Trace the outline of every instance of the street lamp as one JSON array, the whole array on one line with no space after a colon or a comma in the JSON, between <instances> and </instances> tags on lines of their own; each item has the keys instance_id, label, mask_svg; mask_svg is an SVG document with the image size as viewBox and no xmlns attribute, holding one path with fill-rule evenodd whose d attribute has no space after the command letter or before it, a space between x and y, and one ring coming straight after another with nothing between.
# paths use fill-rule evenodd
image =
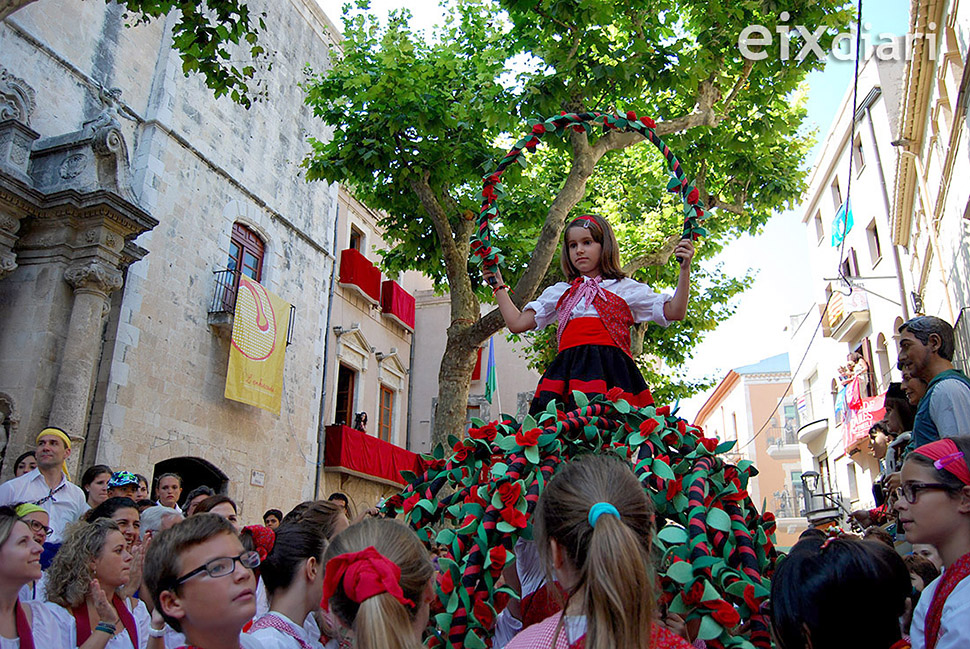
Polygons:
<instances>
[{"instance_id":1,"label":"street lamp","mask_svg":"<svg viewBox=\"0 0 970 649\"><path fill-rule=\"evenodd\" d=\"M817 491L819 485L820 475L817 471L807 471L801 474L801 479L804 489L811 495Z\"/></svg>"}]
</instances>

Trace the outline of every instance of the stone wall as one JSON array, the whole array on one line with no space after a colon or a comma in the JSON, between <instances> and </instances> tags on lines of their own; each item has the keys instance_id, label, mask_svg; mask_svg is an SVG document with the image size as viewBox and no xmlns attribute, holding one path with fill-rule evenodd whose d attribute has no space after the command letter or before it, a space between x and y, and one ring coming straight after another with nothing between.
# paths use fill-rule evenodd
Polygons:
<instances>
[{"instance_id":1,"label":"stone wall","mask_svg":"<svg viewBox=\"0 0 970 649\"><path fill-rule=\"evenodd\" d=\"M229 478L228 493L242 504L242 520L255 523L266 507L288 508L314 493L327 304L334 259L330 255L336 211L336 187L306 182L299 170L308 135L326 139L328 130L306 110L299 87L307 62L319 71L329 64L334 29L313 0L251 1L253 12L267 11L261 43L272 55L272 71L259 70L269 98L247 111L225 98L215 99L198 76L184 77L169 34L173 18L128 29L118 5L49 0L23 8L0 25L3 65L35 89L38 102L30 126L45 136L73 131L104 110L97 85L122 89L117 115L131 158L131 188L136 202L160 223L136 242L150 254L128 267L123 288L111 298L94 385L83 464L101 462L151 476L156 463L178 456L201 457L216 466ZM214 293L213 271L226 267L232 223L241 222L262 236L265 246L263 285L297 307L293 343L286 351L282 413L278 416L223 398L229 345L226 334L208 325L208 309ZM16 272L0 282L0 291L19 297L4 303L3 329L16 330L4 350L20 349L20 358L0 354L3 372L16 377L22 446L45 422L65 333L65 309L71 293L59 270L46 266ZM265 473L264 487L249 484L252 470ZM22 449L10 448L12 458Z\"/></svg>"}]
</instances>

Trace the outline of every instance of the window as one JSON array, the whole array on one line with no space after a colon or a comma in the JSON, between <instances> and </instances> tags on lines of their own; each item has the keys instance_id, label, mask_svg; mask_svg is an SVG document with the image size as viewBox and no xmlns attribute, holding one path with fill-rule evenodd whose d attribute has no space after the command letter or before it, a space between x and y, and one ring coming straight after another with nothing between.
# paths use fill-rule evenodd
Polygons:
<instances>
[{"instance_id":1,"label":"window","mask_svg":"<svg viewBox=\"0 0 970 649\"><path fill-rule=\"evenodd\" d=\"M355 392L356 376L357 372L344 364L340 364L338 369L337 384L337 400L334 417L334 423L350 426L353 419L355 400Z\"/></svg>"},{"instance_id":2,"label":"window","mask_svg":"<svg viewBox=\"0 0 970 649\"><path fill-rule=\"evenodd\" d=\"M349 247L358 251L359 252L364 252L363 248L364 236L360 230L353 226L351 227Z\"/></svg>"},{"instance_id":3,"label":"window","mask_svg":"<svg viewBox=\"0 0 970 649\"><path fill-rule=\"evenodd\" d=\"M832 493L832 484L827 453L824 453L818 457L819 472L820 476L819 485L818 489L820 493Z\"/></svg>"},{"instance_id":4,"label":"window","mask_svg":"<svg viewBox=\"0 0 970 649\"><path fill-rule=\"evenodd\" d=\"M226 271L219 271L218 276L216 301L212 309L230 312L234 311L240 276L244 275L257 282L261 281L263 268L264 246L262 239L253 231L241 223L234 223L231 235Z\"/></svg>"},{"instance_id":5,"label":"window","mask_svg":"<svg viewBox=\"0 0 970 649\"><path fill-rule=\"evenodd\" d=\"M238 284L238 273L242 274L257 282L261 281L261 276L263 265L264 244L257 234L245 226L239 223L234 223L230 246L228 264L229 269L237 272L237 286Z\"/></svg>"},{"instance_id":6,"label":"window","mask_svg":"<svg viewBox=\"0 0 970 649\"><path fill-rule=\"evenodd\" d=\"M871 263L874 268L882 257L881 247L876 223L874 218L867 228L867 237Z\"/></svg>"},{"instance_id":7,"label":"window","mask_svg":"<svg viewBox=\"0 0 970 649\"><path fill-rule=\"evenodd\" d=\"M859 277L860 273L858 267L857 256L854 248L850 248L846 251L844 259L841 265L841 271L843 276L848 277Z\"/></svg>"},{"instance_id":8,"label":"window","mask_svg":"<svg viewBox=\"0 0 970 649\"><path fill-rule=\"evenodd\" d=\"M817 210L814 218L814 222L817 239L819 244L821 244L824 238L824 226L820 210Z\"/></svg>"},{"instance_id":9,"label":"window","mask_svg":"<svg viewBox=\"0 0 970 649\"><path fill-rule=\"evenodd\" d=\"M393 423L394 392L385 385L380 385L380 392L379 419L378 431L378 435L382 440L390 442Z\"/></svg>"},{"instance_id":10,"label":"window","mask_svg":"<svg viewBox=\"0 0 970 649\"><path fill-rule=\"evenodd\" d=\"M855 501L859 499L859 495L856 471L855 465L851 461L847 465L849 500Z\"/></svg>"},{"instance_id":11,"label":"window","mask_svg":"<svg viewBox=\"0 0 970 649\"><path fill-rule=\"evenodd\" d=\"M731 440L738 440L738 433L737 416L736 412L732 412L731 417Z\"/></svg>"},{"instance_id":12,"label":"window","mask_svg":"<svg viewBox=\"0 0 970 649\"><path fill-rule=\"evenodd\" d=\"M839 183L838 178L834 179L830 188L834 205L836 213L841 207L843 202Z\"/></svg>"},{"instance_id":13,"label":"window","mask_svg":"<svg viewBox=\"0 0 970 649\"><path fill-rule=\"evenodd\" d=\"M861 137L857 137L854 144L852 152L853 156L853 163L857 178L865 166L865 158L863 150Z\"/></svg>"}]
</instances>

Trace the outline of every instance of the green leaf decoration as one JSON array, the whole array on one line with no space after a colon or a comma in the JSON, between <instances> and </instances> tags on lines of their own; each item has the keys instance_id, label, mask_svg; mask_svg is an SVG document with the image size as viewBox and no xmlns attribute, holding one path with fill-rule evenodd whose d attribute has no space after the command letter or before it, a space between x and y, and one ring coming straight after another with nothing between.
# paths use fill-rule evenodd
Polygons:
<instances>
[{"instance_id":1,"label":"green leaf decoration","mask_svg":"<svg viewBox=\"0 0 970 649\"><path fill-rule=\"evenodd\" d=\"M736 446L737 442L736 440L732 440L724 442L717 445L715 449L715 454L723 454L728 452Z\"/></svg>"},{"instance_id":2,"label":"green leaf decoration","mask_svg":"<svg viewBox=\"0 0 970 649\"><path fill-rule=\"evenodd\" d=\"M578 407L581 408L588 406L589 400L585 394L581 392L574 390L572 393L573 399Z\"/></svg>"},{"instance_id":3,"label":"green leaf decoration","mask_svg":"<svg viewBox=\"0 0 970 649\"><path fill-rule=\"evenodd\" d=\"M681 584L685 584L693 579L694 574L691 564L685 561L680 561L672 564L666 571L666 576Z\"/></svg>"},{"instance_id":4,"label":"green leaf decoration","mask_svg":"<svg viewBox=\"0 0 970 649\"><path fill-rule=\"evenodd\" d=\"M667 525L657 533L657 538L669 544L679 544L686 543L688 538L687 531L683 528L671 525Z\"/></svg>"},{"instance_id":5,"label":"green leaf decoration","mask_svg":"<svg viewBox=\"0 0 970 649\"><path fill-rule=\"evenodd\" d=\"M730 531L731 527L731 519L729 515L721 509L715 508L711 508L707 513L707 522L708 526L721 531L726 532Z\"/></svg>"},{"instance_id":6,"label":"green leaf decoration","mask_svg":"<svg viewBox=\"0 0 970 649\"><path fill-rule=\"evenodd\" d=\"M658 459L654 459L651 469L655 475L665 480L672 480L676 477L673 471L667 463Z\"/></svg>"},{"instance_id":7,"label":"green leaf decoration","mask_svg":"<svg viewBox=\"0 0 970 649\"><path fill-rule=\"evenodd\" d=\"M486 645L478 635L473 631L469 631L465 637L465 647L468 649L486 649Z\"/></svg>"},{"instance_id":8,"label":"green leaf decoration","mask_svg":"<svg viewBox=\"0 0 970 649\"><path fill-rule=\"evenodd\" d=\"M697 637L703 641L713 640L719 637L724 631L723 627L719 624L709 615L705 615L701 619Z\"/></svg>"},{"instance_id":9,"label":"green leaf decoration","mask_svg":"<svg viewBox=\"0 0 970 649\"><path fill-rule=\"evenodd\" d=\"M530 447L526 447L523 452L527 460L534 465L539 463L539 450L535 445Z\"/></svg>"}]
</instances>

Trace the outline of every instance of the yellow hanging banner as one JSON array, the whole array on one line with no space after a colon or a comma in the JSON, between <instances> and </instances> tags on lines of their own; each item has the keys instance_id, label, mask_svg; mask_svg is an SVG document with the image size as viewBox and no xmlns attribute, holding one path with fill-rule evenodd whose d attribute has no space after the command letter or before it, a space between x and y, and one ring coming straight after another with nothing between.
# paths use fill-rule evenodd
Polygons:
<instances>
[{"instance_id":1,"label":"yellow hanging banner","mask_svg":"<svg viewBox=\"0 0 970 649\"><path fill-rule=\"evenodd\" d=\"M258 283L241 275L237 292L225 393L226 398L256 406L276 414L280 414L283 383L284 358L289 322L290 304L268 291Z\"/></svg>"}]
</instances>

